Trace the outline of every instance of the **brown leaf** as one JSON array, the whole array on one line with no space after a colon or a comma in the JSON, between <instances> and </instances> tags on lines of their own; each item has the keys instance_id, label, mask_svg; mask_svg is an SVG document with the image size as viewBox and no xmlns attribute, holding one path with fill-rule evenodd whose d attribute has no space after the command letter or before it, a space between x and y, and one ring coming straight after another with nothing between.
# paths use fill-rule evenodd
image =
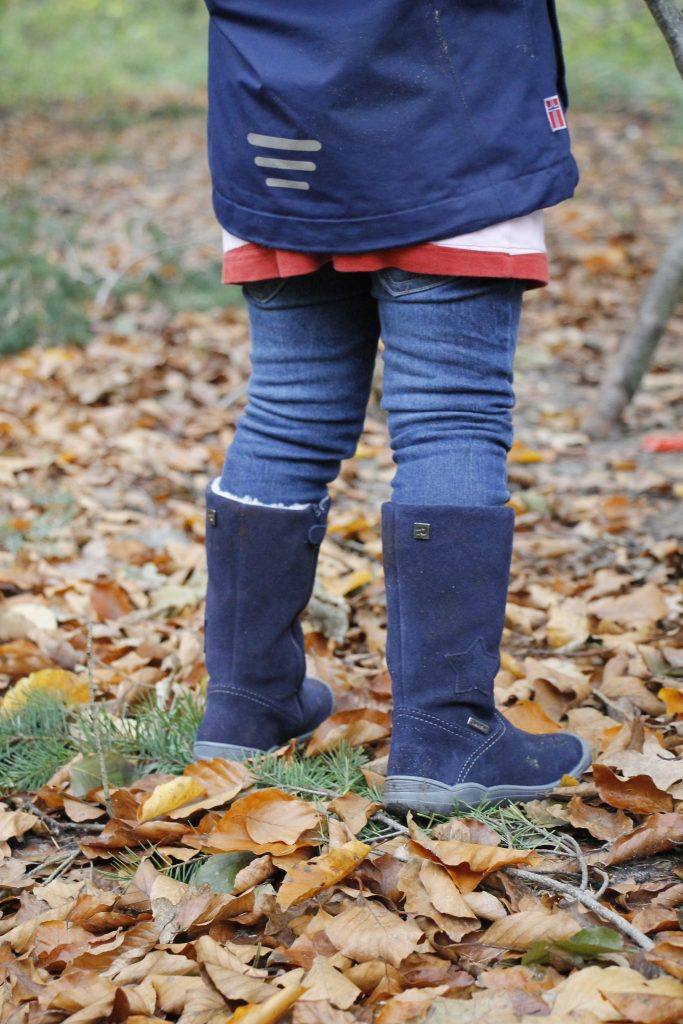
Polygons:
<instances>
[{"instance_id":1,"label":"brown leaf","mask_svg":"<svg viewBox=\"0 0 683 1024\"><path fill-rule=\"evenodd\" d=\"M389 713L375 708L356 708L335 713L329 717L315 730L306 748L306 755L311 756L336 749L343 743L353 746L359 746L371 743L388 736L391 730L391 717Z\"/></svg>"},{"instance_id":2,"label":"brown leaf","mask_svg":"<svg viewBox=\"0 0 683 1024\"><path fill-rule=\"evenodd\" d=\"M240 971L210 963L205 965L206 973L220 993L228 1000L242 1001L248 1003L262 1003L273 995L273 986L262 980L248 976Z\"/></svg>"},{"instance_id":3,"label":"brown leaf","mask_svg":"<svg viewBox=\"0 0 683 1024\"><path fill-rule=\"evenodd\" d=\"M367 823L369 819L382 805L350 790L342 796L336 798L328 804L328 810L336 813L347 826L353 834L357 834Z\"/></svg>"},{"instance_id":4,"label":"brown leaf","mask_svg":"<svg viewBox=\"0 0 683 1024\"><path fill-rule=\"evenodd\" d=\"M260 790L239 798L219 820L206 841L206 848L215 852L225 852L248 850L261 854L266 853L281 855L293 852L299 846L315 845L316 841L309 833L318 827L318 815L313 805L277 789L272 788Z\"/></svg>"},{"instance_id":5,"label":"brown leaf","mask_svg":"<svg viewBox=\"0 0 683 1024\"><path fill-rule=\"evenodd\" d=\"M436 998L445 994L448 990L448 986L443 984L435 986L418 988L409 988L386 1001L374 1018L374 1024L402 1024L406 1022L424 1019L426 1013Z\"/></svg>"},{"instance_id":6,"label":"brown leaf","mask_svg":"<svg viewBox=\"0 0 683 1024\"><path fill-rule=\"evenodd\" d=\"M92 607L100 622L117 619L131 612L134 607L127 592L118 584L114 582L100 582L93 587L90 598Z\"/></svg>"},{"instance_id":7,"label":"brown leaf","mask_svg":"<svg viewBox=\"0 0 683 1024\"><path fill-rule=\"evenodd\" d=\"M588 606L591 613L602 619L606 619L617 623L630 624L642 621L653 622L666 618L668 614L668 606L660 589L655 583L648 583L622 596L601 598L590 602Z\"/></svg>"},{"instance_id":8,"label":"brown leaf","mask_svg":"<svg viewBox=\"0 0 683 1024\"><path fill-rule=\"evenodd\" d=\"M678 757L658 746L641 751L632 750L616 751L612 753L607 752L601 756L601 762L619 770L628 778L639 775L647 775L659 789L665 791L683 780L683 759Z\"/></svg>"},{"instance_id":9,"label":"brown leaf","mask_svg":"<svg viewBox=\"0 0 683 1024\"><path fill-rule=\"evenodd\" d=\"M277 901L282 908L286 909L315 895L345 878L365 859L371 848L358 840L353 840L327 853L299 863L290 869L278 892Z\"/></svg>"},{"instance_id":10,"label":"brown leaf","mask_svg":"<svg viewBox=\"0 0 683 1024\"><path fill-rule=\"evenodd\" d=\"M631 819L622 811L611 812L603 807L587 804L579 796L572 798L569 804L569 821L576 828L584 828L595 838L606 841L612 841L633 830L634 825Z\"/></svg>"},{"instance_id":11,"label":"brown leaf","mask_svg":"<svg viewBox=\"0 0 683 1024\"><path fill-rule=\"evenodd\" d=\"M5 809L4 805L0 805L0 842L18 838L24 835L36 826L44 830L39 818L32 814L17 810L11 811Z\"/></svg>"},{"instance_id":12,"label":"brown leaf","mask_svg":"<svg viewBox=\"0 0 683 1024\"><path fill-rule=\"evenodd\" d=\"M647 775L637 775L625 780L620 779L608 766L594 762L592 772L601 800L613 807L630 811L637 814L646 814L659 811L671 811L673 806L672 797L659 789Z\"/></svg>"},{"instance_id":13,"label":"brown leaf","mask_svg":"<svg viewBox=\"0 0 683 1024\"><path fill-rule=\"evenodd\" d=\"M513 864L530 863L535 857L534 851L523 851L465 842L427 839L411 822L411 840L409 844L411 851L421 857L434 860L446 866L451 877L463 894L472 892L486 876L502 867Z\"/></svg>"},{"instance_id":14,"label":"brown leaf","mask_svg":"<svg viewBox=\"0 0 683 1024\"><path fill-rule=\"evenodd\" d=\"M571 938L581 927L570 913L556 908L550 912L535 910L525 910L515 913L495 922L486 931L480 940L487 946L503 949L526 950L536 941L565 940Z\"/></svg>"},{"instance_id":15,"label":"brown leaf","mask_svg":"<svg viewBox=\"0 0 683 1024\"><path fill-rule=\"evenodd\" d=\"M683 996L683 984L670 977L647 979L637 971L626 967L612 966L604 968L593 966L575 971L554 990L552 1000L553 1014L559 1017L563 1014L569 1016L576 1012L593 1013L598 1020L607 1021L613 1019L613 1009L608 999L612 993L623 994L645 993L676 998Z\"/></svg>"},{"instance_id":16,"label":"brown leaf","mask_svg":"<svg viewBox=\"0 0 683 1024\"><path fill-rule=\"evenodd\" d=\"M561 728L553 719L548 716L540 704L533 700L521 700L513 705L502 709L506 719L517 728L533 734L543 734L561 732Z\"/></svg>"},{"instance_id":17,"label":"brown leaf","mask_svg":"<svg viewBox=\"0 0 683 1024\"><path fill-rule=\"evenodd\" d=\"M606 998L622 1016L623 1020L635 1022L639 1024L679 1024L683 1017L683 995L677 998L664 995L645 993L622 993L612 992L606 994Z\"/></svg>"},{"instance_id":18,"label":"brown leaf","mask_svg":"<svg viewBox=\"0 0 683 1024\"><path fill-rule=\"evenodd\" d=\"M411 858L404 866L400 875L399 883L405 896L405 908L409 913L434 922L438 929L447 935L452 942L459 942L467 934L479 928L479 922L474 913L463 899L447 872L441 865L415 858ZM449 907L451 912L438 909L433 898L443 907Z\"/></svg>"},{"instance_id":19,"label":"brown leaf","mask_svg":"<svg viewBox=\"0 0 683 1024\"><path fill-rule=\"evenodd\" d=\"M267 854L255 858L235 875L232 891L234 895L238 895L265 881L273 875L276 869L271 855Z\"/></svg>"},{"instance_id":20,"label":"brown leaf","mask_svg":"<svg viewBox=\"0 0 683 1024\"><path fill-rule=\"evenodd\" d=\"M666 971L671 975L679 979L683 979L683 934L679 931L671 933L665 933L658 936L658 941L653 950L647 954L647 959Z\"/></svg>"},{"instance_id":21,"label":"brown leaf","mask_svg":"<svg viewBox=\"0 0 683 1024\"><path fill-rule=\"evenodd\" d=\"M380 960L397 967L413 952L422 935L422 930L416 923L402 920L400 916L387 909L380 903L372 899L363 898L354 903L333 919L325 928L326 933L335 948L357 962Z\"/></svg>"},{"instance_id":22,"label":"brown leaf","mask_svg":"<svg viewBox=\"0 0 683 1024\"><path fill-rule=\"evenodd\" d=\"M312 966L302 980L302 984L306 989L301 1001L317 1001L322 1000L340 1009L348 1009L356 1000L362 991L340 971L331 965L326 957L317 955Z\"/></svg>"},{"instance_id":23,"label":"brown leaf","mask_svg":"<svg viewBox=\"0 0 683 1024\"><path fill-rule=\"evenodd\" d=\"M601 851L588 857L589 862L604 864L618 864L635 858L646 857L672 849L678 844L683 843L683 811L679 812L651 814L641 826L630 833L614 841L606 851Z\"/></svg>"}]
</instances>

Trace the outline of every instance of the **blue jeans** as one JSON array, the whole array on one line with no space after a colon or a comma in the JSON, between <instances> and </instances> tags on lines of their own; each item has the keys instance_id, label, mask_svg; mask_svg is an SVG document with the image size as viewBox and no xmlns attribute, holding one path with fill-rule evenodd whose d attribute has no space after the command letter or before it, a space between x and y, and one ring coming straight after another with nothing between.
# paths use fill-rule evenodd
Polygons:
<instances>
[{"instance_id":1,"label":"blue jeans","mask_svg":"<svg viewBox=\"0 0 683 1024\"><path fill-rule=\"evenodd\" d=\"M337 477L341 461L354 455L363 426L380 334L384 345L383 408L387 411L390 439L396 465L392 500L400 503L474 506L504 504L508 499L506 457L512 441L513 363L523 288L521 281L417 274L392 268L364 273L337 272L329 265L309 275L255 282L245 286L252 336L252 370L247 403L226 456L220 487L239 497L250 496L264 503L318 502L327 492L327 485Z\"/></svg>"}]
</instances>

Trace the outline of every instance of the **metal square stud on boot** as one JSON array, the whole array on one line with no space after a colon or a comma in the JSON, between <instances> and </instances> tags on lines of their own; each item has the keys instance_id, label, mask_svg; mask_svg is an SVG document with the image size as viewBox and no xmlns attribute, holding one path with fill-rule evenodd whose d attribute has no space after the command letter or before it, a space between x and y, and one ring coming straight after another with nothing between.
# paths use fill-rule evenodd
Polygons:
<instances>
[{"instance_id":1,"label":"metal square stud on boot","mask_svg":"<svg viewBox=\"0 0 683 1024\"><path fill-rule=\"evenodd\" d=\"M332 712L334 701L330 689L319 680L307 677L303 638L299 617L312 593L320 544L324 535L329 499L297 509L243 503L207 490L207 520L206 543L208 575L205 628L205 655L209 678L206 707L194 748L195 758L221 757L240 760L284 745L292 739L305 739Z\"/></svg>"},{"instance_id":2,"label":"metal square stud on boot","mask_svg":"<svg viewBox=\"0 0 683 1024\"><path fill-rule=\"evenodd\" d=\"M456 804L468 807L484 801L529 800L546 794L559 784L565 774L578 779L590 764L590 749L580 737L567 733L532 735L515 728L494 708L493 681L499 667L499 647L504 621L514 526L514 511L507 507L412 506L389 502L382 505L382 536L387 605L387 661L393 684L394 708L385 802L392 810L450 814Z\"/></svg>"}]
</instances>

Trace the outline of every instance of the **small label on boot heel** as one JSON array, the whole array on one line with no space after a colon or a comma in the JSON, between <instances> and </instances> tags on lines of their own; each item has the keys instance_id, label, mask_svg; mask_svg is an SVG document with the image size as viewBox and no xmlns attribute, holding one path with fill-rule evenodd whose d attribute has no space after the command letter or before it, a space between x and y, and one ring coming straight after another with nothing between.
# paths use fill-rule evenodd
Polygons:
<instances>
[{"instance_id":1,"label":"small label on boot heel","mask_svg":"<svg viewBox=\"0 0 683 1024\"><path fill-rule=\"evenodd\" d=\"M209 525L213 527L217 526L217 510L210 507L207 511L207 517Z\"/></svg>"},{"instance_id":2,"label":"small label on boot heel","mask_svg":"<svg viewBox=\"0 0 683 1024\"><path fill-rule=\"evenodd\" d=\"M475 730L484 735L488 735L491 727L473 717L469 716L467 720L467 725L471 728Z\"/></svg>"},{"instance_id":3,"label":"small label on boot heel","mask_svg":"<svg viewBox=\"0 0 683 1024\"><path fill-rule=\"evenodd\" d=\"M416 522L413 526L413 538L417 540L428 541L430 536L430 523L424 523Z\"/></svg>"}]
</instances>

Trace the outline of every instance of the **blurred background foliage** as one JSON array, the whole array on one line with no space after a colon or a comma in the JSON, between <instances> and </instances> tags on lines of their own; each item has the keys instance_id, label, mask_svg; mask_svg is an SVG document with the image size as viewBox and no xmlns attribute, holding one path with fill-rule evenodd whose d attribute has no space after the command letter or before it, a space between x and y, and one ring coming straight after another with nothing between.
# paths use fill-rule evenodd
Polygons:
<instances>
[{"instance_id":1,"label":"blurred background foliage","mask_svg":"<svg viewBox=\"0 0 683 1024\"><path fill-rule=\"evenodd\" d=\"M80 125L84 152L91 163L121 161L116 130L147 119L204 117L207 13L201 0L0 0L0 156L1 160L3 120L51 119L51 129L58 134L60 125ZM96 275L87 269L74 275L72 253L89 245L81 236L89 212L76 201L71 210L56 216L48 197L29 187L4 189L0 172L0 354L7 354L33 344L85 343L92 334L95 316L92 300L100 286ZM598 112L614 110L654 120L658 137L675 149L683 120L683 90L666 46L643 0L557 0L565 43L570 91L574 109ZM190 263L187 252L166 254L154 223L149 223L150 248L159 254L122 278L113 290L104 315L113 318L128 292L137 292L145 303L162 302L165 309L204 309L241 301L238 289L220 289L216 260L199 258ZM102 129L109 141L97 148L87 141L92 126ZM36 165L46 158L44 152L33 159ZM171 250L178 240L169 238Z\"/></svg>"},{"instance_id":2,"label":"blurred background foliage","mask_svg":"<svg viewBox=\"0 0 683 1024\"><path fill-rule=\"evenodd\" d=\"M41 0L0 0L0 104L5 107L57 100L83 100L107 104L128 97L186 100L204 85L206 10L199 0ZM681 88L667 50L642 0L557 0L566 46L571 91L576 107L602 104L635 106L639 110L675 106Z\"/></svg>"}]
</instances>

